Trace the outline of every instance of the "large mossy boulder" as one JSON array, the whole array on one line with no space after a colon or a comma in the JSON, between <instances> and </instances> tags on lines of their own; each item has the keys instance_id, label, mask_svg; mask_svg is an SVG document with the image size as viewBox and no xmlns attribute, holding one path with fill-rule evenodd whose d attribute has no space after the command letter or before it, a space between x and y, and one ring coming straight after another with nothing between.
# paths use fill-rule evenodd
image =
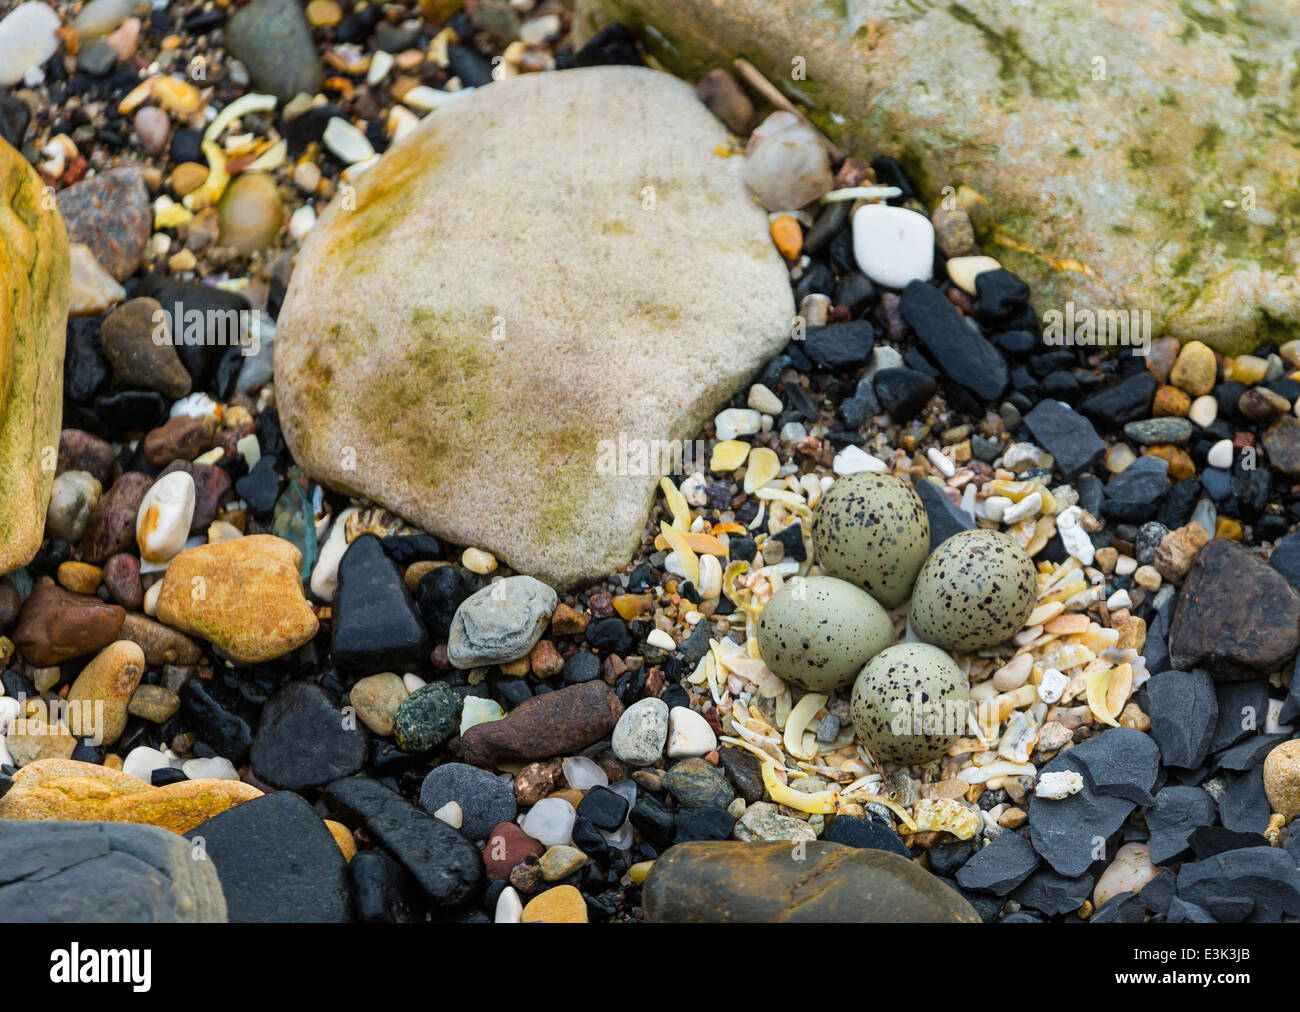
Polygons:
<instances>
[{"instance_id":1,"label":"large mossy boulder","mask_svg":"<svg viewBox=\"0 0 1300 1012\"><path fill-rule=\"evenodd\" d=\"M487 547L517 570L565 588L626 563L640 538L667 453L646 454L694 438L708 418L788 339L794 310L787 271L768 234L766 217L741 180L744 159L728 150L726 131L682 80L642 68L601 66L497 81L434 112L332 202L302 247L278 321L275 356L277 402L289 447L306 471L337 489L368 497L453 542Z\"/></svg>"},{"instance_id":2,"label":"large mossy boulder","mask_svg":"<svg viewBox=\"0 0 1300 1012\"><path fill-rule=\"evenodd\" d=\"M819 841L806 843L710 841L685 843L669 848L653 865L643 887L643 901L648 921L671 923L928 923L979 923L978 913L956 890L906 858L891 852Z\"/></svg>"},{"instance_id":3,"label":"large mossy boulder","mask_svg":"<svg viewBox=\"0 0 1300 1012\"><path fill-rule=\"evenodd\" d=\"M63 361L69 294L69 252L64 222L36 172L18 151L0 139L0 574L25 565L39 549L55 470L61 422Z\"/></svg>"},{"instance_id":4,"label":"large mossy boulder","mask_svg":"<svg viewBox=\"0 0 1300 1012\"><path fill-rule=\"evenodd\" d=\"M948 196L970 209L985 250L1032 284L1037 311L1150 311L1153 334L1199 340L1232 355L1300 335L1300 144L1300 21L1290 0L1263 0L1239 7L1203 0L1058 0L1010 5L988 0L934 3L816 0L578 0L574 34L578 45L607 23L623 22L640 34L653 58L691 80L744 56L794 100L807 102L812 117L848 152L899 159L931 208Z\"/></svg>"}]
</instances>

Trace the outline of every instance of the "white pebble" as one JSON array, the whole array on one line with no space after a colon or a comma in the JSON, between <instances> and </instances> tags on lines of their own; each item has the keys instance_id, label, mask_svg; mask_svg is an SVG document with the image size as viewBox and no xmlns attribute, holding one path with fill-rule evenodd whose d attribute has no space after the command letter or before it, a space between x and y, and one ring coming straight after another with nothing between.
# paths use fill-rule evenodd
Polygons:
<instances>
[{"instance_id":1,"label":"white pebble","mask_svg":"<svg viewBox=\"0 0 1300 1012\"><path fill-rule=\"evenodd\" d=\"M753 189L767 210L775 212L796 210L819 198L829 190L833 181L828 155L815 131L790 112L776 111L769 115L752 133L746 147L746 158L742 169L744 181Z\"/></svg>"},{"instance_id":2,"label":"white pebble","mask_svg":"<svg viewBox=\"0 0 1300 1012\"><path fill-rule=\"evenodd\" d=\"M60 27L60 18L53 8L45 3L32 0L17 6L0 23L0 84L8 88L22 80L29 71L40 67L57 51L59 43L56 33Z\"/></svg>"},{"instance_id":3,"label":"white pebble","mask_svg":"<svg viewBox=\"0 0 1300 1012\"><path fill-rule=\"evenodd\" d=\"M1218 409L1218 401L1214 396L1207 394L1196 398L1191 404L1187 414L1189 420L1202 427L1206 427L1213 423L1217 417Z\"/></svg>"},{"instance_id":4,"label":"white pebble","mask_svg":"<svg viewBox=\"0 0 1300 1012\"><path fill-rule=\"evenodd\" d=\"M865 204L853 215L852 226L854 256L860 269L873 281L888 288L901 289L914 280L927 281L932 274L935 237L934 227L926 216L903 208L882 204Z\"/></svg>"},{"instance_id":5,"label":"white pebble","mask_svg":"<svg viewBox=\"0 0 1300 1012\"><path fill-rule=\"evenodd\" d=\"M1083 789L1083 778L1077 771L1069 770L1044 773L1038 779L1035 789L1036 797L1045 799L1060 800L1077 793Z\"/></svg>"},{"instance_id":6,"label":"white pebble","mask_svg":"<svg viewBox=\"0 0 1300 1012\"><path fill-rule=\"evenodd\" d=\"M395 59L393 55L383 50L376 50L371 59L366 78L368 84L374 86L382 82L394 65Z\"/></svg>"},{"instance_id":7,"label":"white pebble","mask_svg":"<svg viewBox=\"0 0 1300 1012\"><path fill-rule=\"evenodd\" d=\"M806 427L800 422L792 421L784 424L779 433L779 438L782 443L794 443L798 442L806 437L807 433Z\"/></svg>"},{"instance_id":8,"label":"white pebble","mask_svg":"<svg viewBox=\"0 0 1300 1012\"><path fill-rule=\"evenodd\" d=\"M1047 668L1043 673L1038 688L1039 699L1048 704L1054 703L1060 699L1069 683L1069 679L1059 670L1052 668Z\"/></svg>"},{"instance_id":9,"label":"white pebble","mask_svg":"<svg viewBox=\"0 0 1300 1012\"><path fill-rule=\"evenodd\" d=\"M175 471L160 478L149 488L141 502L137 515L136 536L142 560L155 563L165 562L177 554L184 546L188 536L195 506L195 485L192 477L184 471Z\"/></svg>"},{"instance_id":10,"label":"white pebble","mask_svg":"<svg viewBox=\"0 0 1300 1012\"><path fill-rule=\"evenodd\" d=\"M839 476L845 476L865 472L885 472L889 469L885 463L854 444L850 444L834 456L832 463L834 473Z\"/></svg>"},{"instance_id":11,"label":"white pebble","mask_svg":"<svg viewBox=\"0 0 1300 1012\"><path fill-rule=\"evenodd\" d=\"M647 645L666 651L672 651L676 649L676 644L672 636L663 630L656 628L649 633L646 640Z\"/></svg>"},{"instance_id":12,"label":"white pebble","mask_svg":"<svg viewBox=\"0 0 1300 1012\"><path fill-rule=\"evenodd\" d=\"M347 548L346 531L347 520L356 511L356 507L349 507L336 517L320 550L317 562L311 574L310 585L311 592L322 601L331 602L337 586L339 564Z\"/></svg>"},{"instance_id":13,"label":"white pebble","mask_svg":"<svg viewBox=\"0 0 1300 1012\"><path fill-rule=\"evenodd\" d=\"M699 585L695 588L703 601L715 600L719 598L722 590L723 572L719 559L713 555L705 554L700 556L698 560L699 576Z\"/></svg>"},{"instance_id":14,"label":"white pebble","mask_svg":"<svg viewBox=\"0 0 1300 1012\"><path fill-rule=\"evenodd\" d=\"M159 769L171 768L176 765L170 756L156 749L146 746L137 746L128 753L123 762L123 772L147 783L151 783L151 776L154 770Z\"/></svg>"},{"instance_id":15,"label":"white pebble","mask_svg":"<svg viewBox=\"0 0 1300 1012\"><path fill-rule=\"evenodd\" d=\"M584 757L571 757L565 759L562 764L565 779L569 786L576 790L585 791L597 786L602 787L608 786L608 776L604 769L592 760Z\"/></svg>"},{"instance_id":16,"label":"white pebble","mask_svg":"<svg viewBox=\"0 0 1300 1012\"><path fill-rule=\"evenodd\" d=\"M1209 466L1227 470L1232 467L1234 452L1233 440L1225 438L1213 444L1207 454L1206 461Z\"/></svg>"},{"instance_id":17,"label":"white pebble","mask_svg":"<svg viewBox=\"0 0 1300 1012\"><path fill-rule=\"evenodd\" d=\"M181 769L189 780L204 780L209 779L233 781L239 781L240 777L236 768L230 760L223 757L218 756L207 758L198 758L185 761L181 764Z\"/></svg>"},{"instance_id":18,"label":"white pebble","mask_svg":"<svg viewBox=\"0 0 1300 1012\"><path fill-rule=\"evenodd\" d=\"M425 680L413 673L406 673L402 676L404 686L408 694L413 693L427 684Z\"/></svg>"},{"instance_id":19,"label":"white pebble","mask_svg":"<svg viewBox=\"0 0 1300 1012\"><path fill-rule=\"evenodd\" d=\"M926 452L927 457L933 466L946 478L952 478L956 472L955 463L936 447L929 447Z\"/></svg>"},{"instance_id":20,"label":"white pebble","mask_svg":"<svg viewBox=\"0 0 1300 1012\"><path fill-rule=\"evenodd\" d=\"M462 566L479 575L486 575L494 571L498 565L497 559L490 552L472 547L466 549L462 554Z\"/></svg>"},{"instance_id":21,"label":"white pebble","mask_svg":"<svg viewBox=\"0 0 1300 1012\"><path fill-rule=\"evenodd\" d=\"M173 418L183 415L187 417L202 418L208 416L218 418L220 413L219 406L207 393L197 392L188 395L176 401L170 409L169 416Z\"/></svg>"},{"instance_id":22,"label":"white pebble","mask_svg":"<svg viewBox=\"0 0 1300 1012\"><path fill-rule=\"evenodd\" d=\"M322 141L331 152L347 165L362 162L375 156L374 150L364 132L343 118L334 116L327 124L322 136Z\"/></svg>"},{"instance_id":23,"label":"white pebble","mask_svg":"<svg viewBox=\"0 0 1300 1012\"><path fill-rule=\"evenodd\" d=\"M434 817L459 830L463 823L463 811L456 801L449 801L433 813Z\"/></svg>"},{"instance_id":24,"label":"white pebble","mask_svg":"<svg viewBox=\"0 0 1300 1012\"><path fill-rule=\"evenodd\" d=\"M1135 558L1125 555L1120 555L1117 560L1114 572L1116 576L1124 576L1132 574L1137 569L1137 562Z\"/></svg>"},{"instance_id":25,"label":"white pebble","mask_svg":"<svg viewBox=\"0 0 1300 1012\"><path fill-rule=\"evenodd\" d=\"M723 441L757 433L761 426L761 413L752 409L728 408L719 413L715 418L715 432L718 440Z\"/></svg>"},{"instance_id":26,"label":"white pebble","mask_svg":"<svg viewBox=\"0 0 1300 1012\"><path fill-rule=\"evenodd\" d=\"M675 706L669 712L669 730L666 753L670 759L683 759L703 756L717 747L716 735L705 718L700 714L687 707Z\"/></svg>"},{"instance_id":27,"label":"white pebble","mask_svg":"<svg viewBox=\"0 0 1300 1012\"><path fill-rule=\"evenodd\" d=\"M547 847L570 844L573 827L576 820L576 810L569 802L561 798L545 798L540 801L524 816L521 827L526 834Z\"/></svg>"},{"instance_id":28,"label":"white pebble","mask_svg":"<svg viewBox=\"0 0 1300 1012\"><path fill-rule=\"evenodd\" d=\"M1013 524L1024 518L1036 516L1042 507L1042 496L1040 492L1036 491L1003 510L1002 522L1006 524Z\"/></svg>"},{"instance_id":29,"label":"white pebble","mask_svg":"<svg viewBox=\"0 0 1300 1012\"><path fill-rule=\"evenodd\" d=\"M521 923L523 906L516 890L510 886L506 886L502 891L496 904L494 918L494 923Z\"/></svg>"},{"instance_id":30,"label":"white pebble","mask_svg":"<svg viewBox=\"0 0 1300 1012\"><path fill-rule=\"evenodd\" d=\"M295 211L289 221L288 230L290 237L296 241L301 241L310 233L316 222L316 213L311 204L304 204Z\"/></svg>"},{"instance_id":31,"label":"white pebble","mask_svg":"<svg viewBox=\"0 0 1300 1012\"><path fill-rule=\"evenodd\" d=\"M784 407L780 397L763 384L754 384L749 391L747 401L748 407L770 415L778 415L783 411Z\"/></svg>"},{"instance_id":32,"label":"white pebble","mask_svg":"<svg viewBox=\"0 0 1300 1012\"><path fill-rule=\"evenodd\" d=\"M1095 549L1090 536L1078 525L1083 510L1077 505L1063 510L1057 519L1057 529L1063 544L1069 554L1086 566L1092 565L1095 557Z\"/></svg>"},{"instance_id":33,"label":"white pebble","mask_svg":"<svg viewBox=\"0 0 1300 1012\"><path fill-rule=\"evenodd\" d=\"M1002 522L1006 509L1014 504L1009 497L994 495L982 501L979 505L982 516L986 519L996 522Z\"/></svg>"},{"instance_id":34,"label":"white pebble","mask_svg":"<svg viewBox=\"0 0 1300 1012\"><path fill-rule=\"evenodd\" d=\"M1132 607L1132 601L1126 589L1118 589L1106 600L1107 608L1113 611L1121 609L1127 609Z\"/></svg>"},{"instance_id":35,"label":"white pebble","mask_svg":"<svg viewBox=\"0 0 1300 1012\"><path fill-rule=\"evenodd\" d=\"M470 728L479 724L491 722L505 718L505 713L500 704L493 700L481 697L467 696L464 701L459 732L462 736Z\"/></svg>"}]
</instances>

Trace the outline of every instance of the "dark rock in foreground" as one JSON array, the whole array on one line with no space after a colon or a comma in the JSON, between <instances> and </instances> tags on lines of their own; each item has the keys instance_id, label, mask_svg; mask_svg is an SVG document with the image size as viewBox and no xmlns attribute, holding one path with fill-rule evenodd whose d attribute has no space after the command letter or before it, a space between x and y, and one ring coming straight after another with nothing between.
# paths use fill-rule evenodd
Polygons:
<instances>
[{"instance_id":1,"label":"dark rock in foreground","mask_svg":"<svg viewBox=\"0 0 1300 1012\"><path fill-rule=\"evenodd\" d=\"M237 805L194 828L186 837L192 841L202 841L202 852L218 872L231 922L348 922L352 917L347 878L347 861L330 831L303 798L289 791L279 791Z\"/></svg>"},{"instance_id":2,"label":"dark rock in foreground","mask_svg":"<svg viewBox=\"0 0 1300 1012\"><path fill-rule=\"evenodd\" d=\"M880 850L854 848L826 842L811 842L797 848L786 842L748 843L719 841L687 843L669 849L655 862L644 885L643 900L649 922L868 923L933 922L980 922L977 913L959 894L906 858Z\"/></svg>"},{"instance_id":3,"label":"dark rock in foreground","mask_svg":"<svg viewBox=\"0 0 1300 1012\"><path fill-rule=\"evenodd\" d=\"M178 835L156 827L102 822L36 822L0 820L0 923L131 923L226 922L228 910L213 863L192 860L191 845Z\"/></svg>"},{"instance_id":4,"label":"dark rock in foreground","mask_svg":"<svg viewBox=\"0 0 1300 1012\"><path fill-rule=\"evenodd\" d=\"M378 782L361 775L333 782L325 791L321 799L338 820L353 827L360 826L373 839L385 848L412 876L433 905L445 908L463 905L475 897L483 880L483 867L478 850L454 828L427 814Z\"/></svg>"}]
</instances>

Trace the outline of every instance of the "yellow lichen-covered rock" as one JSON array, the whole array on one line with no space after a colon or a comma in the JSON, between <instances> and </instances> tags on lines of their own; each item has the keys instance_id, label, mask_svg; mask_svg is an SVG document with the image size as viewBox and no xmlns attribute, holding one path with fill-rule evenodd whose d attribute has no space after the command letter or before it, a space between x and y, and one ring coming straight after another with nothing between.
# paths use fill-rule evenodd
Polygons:
<instances>
[{"instance_id":1,"label":"yellow lichen-covered rock","mask_svg":"<svg viewBox=\"0 0 1300 1012\"><path fill-rule=\"evenodd\" d=\"M268 535L253 535L184 550L170 562L157 602L157 618L166 624L210 641L241 663L261 663L281 656L308 642L318 629L318 620L303 594L300 574L301 554L288 540Z\"/></svg>"},{"instance_id":2,"label":"yellow lichen-covered rock","mask_svg":"<svg viewBox=\"0 0 1300 1012\"><path fill-rule=\"evenodd\" d=\"M0 574L25 565L38 550L52 484L60 430L63 362L69 291L69 251L64 223L36 173L19 152L0 139L0 476Z\"/></svg>"},{"instance_id":3,"label":"yellow lichen-covered rock","mask_svg":"<svg viewBox=\"0 0 1300 1012\"><path fill-rule=\"evenodd\" d=\"M124 772L69 759L41 759L15 772L13 785L0 801L0 819L125 822L152 825L182 834L232 806L262 795L259 790L243 782L213 779L184 781L157 788Z\"/></svg>"}]
</instances>

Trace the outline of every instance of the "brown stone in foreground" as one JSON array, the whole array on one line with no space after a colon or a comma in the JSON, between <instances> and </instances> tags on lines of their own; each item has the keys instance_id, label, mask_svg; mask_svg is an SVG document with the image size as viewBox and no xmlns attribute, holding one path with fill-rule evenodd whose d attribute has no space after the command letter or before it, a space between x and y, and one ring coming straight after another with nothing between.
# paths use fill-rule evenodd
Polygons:
<instances>
[{"instance_id":1,"label":"brown stone in foreground","mask_svg":"<svg viewBox=\"0 0 1300 1012\"><path fill-rule=\"evenodd\" d=\"M666 923L980 923L980 917L962 896L913 862L893 853L819 841L796 846L786 841L760 842L713 841L684 843L670 848L654 863L643 886L643 901L648 921Z\"/></svg>"},{"instance_id":2,"label":"brown stone in foreground","mask_svg":"<svg viewBox=\"0 0 1300 1012\"><path fill-rule=\"evenodd\" d=\"M611 732L624 708L612 688L603 681L595 680L532 698L519 705L503 719L473 726L454 743L454 748L463 762L483 767L567 755L597 741Z\"/></svg>"},{"instance_id":3,"label":"brown stone in foreground","mask_svg":"<svg viewBox=\"0 0 1300 1012\"><path fill-rule=\"evenodd\" d=\"M1279 671L1296 654L1300 641L1300 599L1284 577L1247 548L1234 541L1216 538L1200 551L1184 585L1170 629L1169 650L1171 664L1180 671L1202 666L1220 680L1244 680Z\"/></svg>"}]
</instances>

